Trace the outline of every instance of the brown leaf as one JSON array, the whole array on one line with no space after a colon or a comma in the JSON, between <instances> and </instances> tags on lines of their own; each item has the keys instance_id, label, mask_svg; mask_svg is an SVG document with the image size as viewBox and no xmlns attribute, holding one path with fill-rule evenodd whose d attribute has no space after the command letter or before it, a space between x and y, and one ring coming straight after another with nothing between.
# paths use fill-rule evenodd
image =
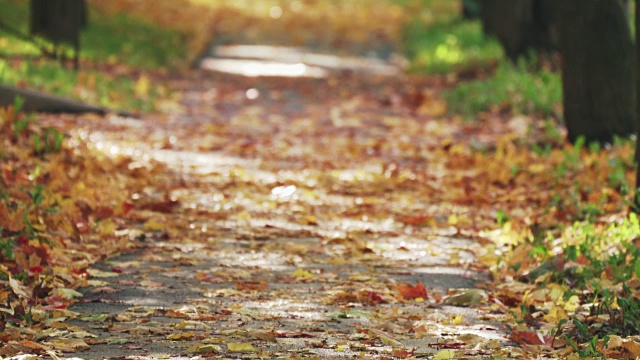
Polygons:
<instances>
[{"instance_id":1,"label":"brown leaf","mask_svg":"<svg viewBox=\"0 0 640 360\"><path fill-rule=\"evenodd\" d=\"M236 286L237 291L264 291L268 290L268 284L264 281L258 281L260 282L255 281L239 282L234 282L235 287Z\"/></svg>"}]
</instances>

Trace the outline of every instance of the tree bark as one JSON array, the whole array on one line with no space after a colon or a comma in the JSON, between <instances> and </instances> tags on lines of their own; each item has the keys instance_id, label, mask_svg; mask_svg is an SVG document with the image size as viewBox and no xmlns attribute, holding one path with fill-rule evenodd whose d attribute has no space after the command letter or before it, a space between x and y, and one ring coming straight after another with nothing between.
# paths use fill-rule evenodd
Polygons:
<instances>
[{"instance_id":1,"label":"tree bark","mask_svg":"<svg viewBox=\"0 0 640 360\"><path fill-rule=\"evenodd\" d=\"M635 79L636 83L636 119L640 121L640 41L637 40L640 33L640 0L636 0L635 13L635 27L636 41L635 45L636 53L636 60L635 64L636 68L636 75ZM632 210L637 213L640 212L640 126L638 126L635 155L636 170L635 189Z\"/></svg>"},{"instance_id":2,"label":"tree bark","mask_svg":"<svg viewBox=\"0 0 640 360\"><path fill-rule=\"evenodd\" d=\"M533 0L483 0L481 7L481 17L485 34L496 37L502 45L508 58L514 61L520 56L526 53L533 43L534 24L533 19Z\"/></svg>"},{"instance_id":3,"label":"tree bark","mask_svg":"<svg viewBox=\"0 0 640 360\"><path fill-rule=\"evenodd\" d=\"M582 136L588 141L610 142L615 135L628 136L636 130L636 122L635 57L630 28L621 2L609 0L563 0L557 2L560 50L563 62L562 74L564 101L564 116L570 142Z\"/></svg>"}]
</instances>

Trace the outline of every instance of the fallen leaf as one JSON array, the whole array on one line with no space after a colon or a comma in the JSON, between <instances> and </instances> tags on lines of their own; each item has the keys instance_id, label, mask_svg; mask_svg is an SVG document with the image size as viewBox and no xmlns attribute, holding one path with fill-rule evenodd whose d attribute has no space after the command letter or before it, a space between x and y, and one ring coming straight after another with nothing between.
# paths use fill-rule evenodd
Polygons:
<instances>
[{"instance_id":1,"label":"fallen leaf","mask_svg":"<svg viewBox=\"0 0 640 360\"><path fill-rule=\"evenodd\" d=\"M28 289L17 281L12 277L10 275L9 279L9 283L11 288L16 295L24 299L29 299L30 297L28 294Z\"/></svg>"},{"instance_id":2,"label":"fallen leaf","mask_svg":"<svg viewBox=\"0 0 640 360\"><path fill-rule=\"evenodd\" d=\"M90 269L87 269L87 273L93 277L100 278L108 278L120 276L120 274L115 272L106 271L102 271L97 269L92 268L88 268Z\"/></svg>"},{"instance_id":3,"label":"fallen leaf","mask_svg":"<svg viewBox=\"0 0 640 360\"><path fill-rule=\"evenodd\" d=\"M524 345L551 345L554 338L549 336L545 336L538 332L532 331L512 331L510 339L519 344Z\"/></svg>"},{"instance_id":4,"label":"fallen leaf","mask_svg":"<svg viewBox=\"0 0 640 360\"><path fill-rule=\"evenodd\" d=\"M308 271L301 268L299 268L294 271L293 276L299 279L310 279L314 277L314 275Z\"/></svg>"},{"instance_id":5,"label":"fallen leaf","mask_svg":"<svg viewBox=\"0 0 640 360\"><path fill-rule=\"evenodd\" d=\"M191 331L187 332L185 332L174 334L167 336L167 340L180 341L191 340L195 335L195 333Z\"/></svg>"},{"instance_id":6,"label":"fallen leaf","mask_svg":"<svg viewBox=\"0 0 640 360\"><path fill-rule=\"evenodd\" d=\"M113 294L119 292L120 290L111 287L105 286L101 287L98 287L91 290L91 293L96 294L102 293L107 294Z\"/></svg>"},{"instance_id":7,"label":"fallen leaf","mask_svg":"<svg viewBox=\"0 0 640 360\"><path fill-rule=\"evenodd\" d=\"M142 98L147 97L149 92L150 86L150 81L149 77L145 75L141 75L136 82L134 86L134 93L136 97Z\"/></svg>"},{"instance_id":8,"label":"fallen leaf","mask_svg":"<svg viewBox=\"0 0 640 360\"><path fill-rule=\"evenodd\" d=\"M59 351L71 353L69 352L75 352L79 351L88 350L92 348L84 340L80 339L71 339L57 338L55 339L51 339L43 344L50 346Z\"/></svg>"},{"instance_id":9,"label":"fallen leaf","mask_svg":"<svg viewBox=\"0 0 640 360\"><path fill-rule=\"evenodd\" d=\"M453 295L448 297L443 300L443 303L451 305L460 306L469 306L478 305L484 303L488 300L488 296L485 291L478 289L472 289L464 292L460 294Z\"/></svg>"},{"instance_id":10,"label":"fallen leaf","mask_svg":"<svg viewBox=\"0 0 640 360\"><path fill-rule=\"evenodd\" d=\"M408 300L415 299L426 299L428 295L426 290L424 286L421 282L417 282L415 286L408 284L404 284L396 286L396 288L400 293L404 299Z\"/></svg>"},{"instance_id":11,"label":"fallen leaf","mask_svg":"<svg viewBox=\"0 0 640 360\"><path fill-rule=\"evenodd\" d=\"M433 358L433 360L447 360L454 359L456 358L456 354L454 350L440 350Z\"/></svg>"},{"instance_id":12,"label":"fallen leaf","mask_svg":"<svg viewBox=\"0 0 640 360\"><path fill-rule=\"evenodd\" d=\"M166 286L162 283L149 280L144 280L140 282L139 285L148 288L160 288Z\"/></svg>"},{"instance_id":13,"label":"fallen leaf","mask_svg":"<svg viewBox=\"0 0 640 360\"><path fill-rule=\"evenodd\" d=\"M56 291L58 295L66 299L70 299L83 297L83 294L72 289L62 288L58 288Z\"/></svg>"},{"instance_id":14,"label":"fallen leaf","mask_svg":"<svg viewBox=\"0 0 640 360\"><path fill-rule=\"evenodd\" d=\"M217 353L222 351L222 349L220 345L212 344L198 343L189 347L187 350L190 353L202 354L206 354Z\"/></svg>"},{"instance_id":15,"label":"fallen leaf","mask_svg":"<svg viewBox=\"0 0 640 360\"><path fill-rule=\"evenodd\" d=\"M230 352L253 352L257 351L253 346L252 344L248 343L229 343L228 342L227 347Z\"/></svg>"}]
</instances>

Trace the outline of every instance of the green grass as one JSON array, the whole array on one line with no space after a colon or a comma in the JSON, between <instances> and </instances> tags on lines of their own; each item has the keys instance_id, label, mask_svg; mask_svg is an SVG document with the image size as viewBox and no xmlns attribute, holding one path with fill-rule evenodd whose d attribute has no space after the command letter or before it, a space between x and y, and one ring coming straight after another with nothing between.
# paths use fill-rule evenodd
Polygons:
<instances>
[{"instance_id":1,"label":"green grass","mask_svg":"<svg viewBox=\"0 0 640 360\"><path fill-rule=\"evenodd\" d=\"M0 30L0 68L0 83L12 85L24 85L58 95L76 98L83 101L120 110L135 111L149 111L154 109L155 86L152 86L149 96L143 98L135 96L134 88L136 79L93 70L94 65L87 65L87 59L97 63L122 63L138 69L150 69L180 66L186 57L186 43L178 32L159 28L148 23L125 15L106 16L90 10L88 27L81 34L81 57L84 61L82 70L78 73L53 60L43 58L40 53L39 45L51 50L53 46L42 39L37 39L37 45ZM24 34L28 33L28 2L23 0L0 0L0 14L11 14L12 16L0 16L0 20ZM65 56L72 57L72 50L65 45Z\"/></svg>"},{"instance_id":2,"label":"green grass","mask_svg":"<svg viewBox=\"0 0 640 360\"><path fill-rule=\"evenodd\" d=\"M515 66L509 62L503 60L497 68L494 75L485 79L465 83L461 83L455 88L445 94L450 112L461 114L468 117L484 111L488 111L492 107L498 107L516 114L538 114L545 116L562 117L557 112L557 105L562 102L562 86L559 74L544 70L538 71L529 71L525 65Z\"/></svg>"},{"instance_id":3,"label":"green grass","mask_svg":"<svg viewBox=\"0 0 640 360\"><path fill-rule=\"evenodd\" d=\"M503 52L497 41L484 37L481 25L478 21L463 21L455 14L438 20L429 25L425 24L422 19L415 19L406 26L404 36L404 49L412 65L411 71L421 73L446 73L457 70L472 67L481 67L503 57Z\"/></svg>"},{"instance_id":4,"label":"green grass","mask_svg":"<svg viewBox=\"0 0 640 360\"><path fill-rule=\"evenodd\" d=\"M160 28L131 17L122 15L114 16L106 16L91 11L89 25L83 33L82 40L82 53L84 57L95 60L102 60L106 59L121 62L139 68L145 69L169 66L170 67L180 65L187 56L186 40L177 32Z\"/></svg>"},{"instance_id":5,"label":"green grass","mask_svg":"<svg viewBox=\"0 0 640 360\"><path fill-rule=\"evenodd\" d=\"M99 105L116 110L137 111L151 111L155 108L153 100L158 96L156 87L151 87L149 96L143 98L135 96L135 79L119 76L113 76L92 70L77 72L68 69L53 61L26 61L14 62L0 59L0 84L19 85L26 83L32 88L38 89L53 94L68 97L72 97L87 103Z\"/></svg>"},{"instance_id":6,"label":"green grass","mask_svg":"<svg viewBox=\"0 0 640 360\"><path fill-rule=\"evenodd\" d=\"M179 65L186 56L186 42L178 32L160 28L149 23L126 15L107 16L91 10L89 14L89 22L87 28L81 33L81 56L86 59L101 61L109 60L121 62L138 68L149 69L160 67ZM28 32L29 15L27 2L23 0L0 0L0 14L12 14L12 16L0 17L3 22L25 34ZM39 50L32 44L22 40L0 30L0 53L7 55L39 55ZM39 39L39 43L47 43L43 39Z\"/></svg>"},{"instance_id":7,"label":"green grass","mask_svg":"<svg viewBox=\"0 0 640 360\"><path fill-rule=\"evenodd\" d=\"M480 21L469 21L463 20L455 7L438 0L422 0L422 13L416 13L415 18L406 25L404 33L403 49L410 62L410 72L417 73L440 74L454 73L470 69L482 69L489 68L498 63L494 76L479 80L460 84L445 94L450 112L460 114L470 119L478 113L497 107L518 114L539 114L545 116L562 117L557 112L557 106L562 100L561 80L558 74L546 71L533 71L534 66L527 64L513 65L506 60L501 46L497 40L484 36ZM407 1L394 0L400 4Z\"/></svg>"}]
</instances>

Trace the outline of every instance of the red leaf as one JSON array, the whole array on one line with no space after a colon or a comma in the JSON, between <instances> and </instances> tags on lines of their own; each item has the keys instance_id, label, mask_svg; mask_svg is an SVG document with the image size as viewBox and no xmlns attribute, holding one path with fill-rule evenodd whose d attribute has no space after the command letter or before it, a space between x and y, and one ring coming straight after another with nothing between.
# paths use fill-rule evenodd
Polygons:
<instances>
[{"instance_id":1,"label":"red leaf","mask_svg":"<svg viewBox=\"0 0 640 360\"><path fill-rule=\"evenodd\" d=\"M426 299L428 295L426 290L424 286L421 282L417 282L415 286L410 284L406 284L398 285L397 289L403 297L405 299L415 299L419 298Z\"/></svg>"},{"instance_id":2,"label":"red leaf","mask_svg":"<svg viewBox=\"0 0 640 360\"><path fill-rule=\"evenodd\" d=\"M371 291L367 293L366 292L365 299L367 299L367 301L366 302L371 304L386 303L382 297L382 296L372 291Z\"/></svg>"},{"instance_id":3,"label":"red leaf","mask_svg":"<svg viewBox=\"0 0 640 360\"><path fill-rule=\"evenodd\" d=\"M522 345L552 345L554 338L549 336L543 336L540 332L526 331L513 331L510 338L515 342Z\"/></svg>"},{"instance_id":4,"label":"red leaf","mask_svg":"<svg viewBox=\"0 0 640 360\"><path fill-rule=\"evenodd\" d=\"M42 273L44 270L43 266L35 266L30 268L29 267L29 272L34 273Z\"/></svg>"},{"instance_id":5,"label":"red leaf","mask_svg":"<svg viewBox=\"0 0 640 360\"><path fill-rule=\"evenodd\" d=\"M126 202L123 205L123 210L124 214L128 214L134 207L134 205L130 203Z\"/></svg>"}]
</instances>

